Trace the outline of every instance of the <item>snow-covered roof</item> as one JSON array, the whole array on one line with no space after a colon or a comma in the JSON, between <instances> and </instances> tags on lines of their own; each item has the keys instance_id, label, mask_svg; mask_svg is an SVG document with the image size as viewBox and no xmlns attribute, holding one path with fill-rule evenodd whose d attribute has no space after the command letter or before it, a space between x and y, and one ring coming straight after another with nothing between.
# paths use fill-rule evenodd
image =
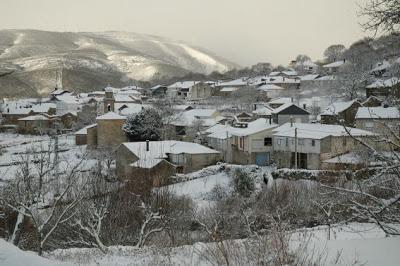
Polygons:
<instances>
[{"instance_id":1,"label":"snow-covered roof","mask_svg":"<svg viewBox=\"0 0 400 266\"><path fill-rule=\"evenodd\" d=\"M69 91L67 90L61 89L57 89L57 88L51 92L51 95L58 96L56 95L61 95L65 93L69 93Z\"/></svg>"},{"instance_id":2,"label":"snow-covered roof","mask_svg":"<svg viewBox=\"0 0 400 266\"><path fill-rule=\"evenodd\" d=\"M170 124L177 126L189 126L193 125L193 123L199 120L203 120L204 126L210 126L214 125L224 117L218 117L218 111L215 109L193 109L186 111L182 112L175 115L173 120Z\"/></svg>"},{"instance_id":3,"label":"snow-covered roof","mask_svg":"<svg viewBox=\"0 0 400 266\"><path fill-rule=\"evenodd\" d=\"M269 76L276 77L276 76L284 74L284 75L291 76L296 76L298 75L297 71L296 71L293 69L286 69L288 70L280 71L274 71L269 74Z\"/></svg>"},{"instance_id":4,"label":"snow-covered roof","mask_svg":"<svg viewBox=\"0 0 400 266\"><path fill-rule=\"evenodd\" d=\"M206 133L210 133L207 137L221 139L225 139L231 137L232 135L237 136L246 136L258 133L259 132L277 127L278 125L274 123L270 124L268 119L260 118L254 121L246 123L247 127L233 127L229 125L217 125L206 130Z\"/></svg>"},{"instance_id":5,"label":"snow-covered roof","mask_svg":"<svg viewBox=\"0 0 400 266\"><path fill-rule=\"evenodd\" d=\"M64 102L70 104L78 104L79 102L78 98L70 93L63 93L65 94L57 95L54 97L59 101Z\"/></svg>"},{"instance_id":6,"label":"snow-covered roof","mask_svg":"<svg viewBox=\"0 0 400 266\"><path fill-rule=\"evenodd\" d=\"M166 88L166 86L164 85L157 84L159 85L156 85L150 88L149 90L153 90L151 91L156 90L160 88Z\"/></svg>"},{"instance_id":7,"label":"snow-covered roof","mask_svg":"<svg viewBox=\"0 0 400 266\"><path fill-rule=\"evenodd\" d=\"M147 109L152 107L151 106L146 104L130 103L126 103L128 104L121 104L121 105L118 109L125 105L127 107L120 110L120 114L124 116L128 116L132 115L137 114L143 110L143 109Z\"/></svg>"},{"instance_id":8,"label":"snow-covered roof","mask_svg":"<svg viewBox=\"0 0 400 266\"><path fill-rule=\"evenodd\" d=\"M322 162L326 163L339 164L339 163L344 164L358 164L364 163L366 162L355 153L350 152L348 153L331 158L324 161Z\"/></svg>"},{"instance_id":9,"label":"snow-covered roof","mask_svg":"<svg viewBox=\"0 0 400 266\"><path fill-rule=\"evenodd\" d=\"M269 124L269 119L261 118L257 119L257 120L250 122L247 123L247 127L245 128L234 128L234 130L231 135L240 136L246 136L254 134L268 129L272 129L277 127L278 125L273 123Z\"/></svg>"},{"instance_id":10,"label":"snow-covered roof","mask_svg":"<svg viewBox=\"0 0 400 266\"><path fill-rule=\"evenodd\" d=\"M394 107L359 107L356 115L356 119L400 119L400 113L398 108Z\"/></svg>"},{"instance_id":11,"label":"snow-covered roof","mask_svg":"<svg viewBox=\"0 0 400 266\"><path fill-rule=\"evenodd\" d=\"M300 77L300 80L303 81L308 81L317 79L319 76L318 74L307 74L309 75L304 75Z\"/></svg>"},{"instance_id":12,"label":"snow-covered roof","mask_svg":"<svg viewBox=\"0 0 400 266\"><path fill-rule=\"evenodd\" d=\"M300 83L300 79L298 78L289 78L281 76L272 76L274 77L270 77L264 82L272 84L293 84Z\"/></svg>"},{"instance_id":13,"label":"snow-covered roof","mask_svg":"<svg viewBox=\"0 0 400 266\"><path fill-rule=\"evenodd\" d=\"M265 84L257 88L257 90L267 91L276 90L284 90L284 88L273 84Z\"/></svg>"},{"instance_id":14,"label":"snow-covered roof","mask_svg":"<svg viewBox=\"0 0 400 266\"><path fill-rule=\"evenodd\" d=\"M224 87L219 91L224 92L233 92L238 90L240 88L234 87Z\"/></svg>"},{"instance_id":15,"label":"snow-covered roof","mask_svg":"<svg viewBox=\"0 0 400 266\"><path fill-rule=\"evenodd\" d=\"M301 63L300 64L300 65L308 67L315 67L319 66L310 60L307 60Z\"/></svg>"},{"instance_id":16,"label":"snow-covered roof","mask_svg":"<svg viewBox=\"0 0 400 266\"><path fill-rule=\"evenodd\" d=\"M248 85L248 78L244 77L234 80L228 81L226 81L215 83L215 86L218 87L231 87L240 86L244 86Z\"/></svg>"},{"instance_id":17,"label":"snow-covered roof","mask_svg":"<svg viewBox=\"0 0 400 266\"><path fill-rule=\"evenodd\" d=\"M293 103L286 103L277 108L272 111L272 114L277 114L288 108L292 106L295 106L299 108L308 113L308 111L307 111Z\"/></svg>"},{"instance_id":18,"label":"snow-covered roof","mask_svg":"<svg viewBox=\"0 0 400 266\"><path fill-rule=\"evenodd\" d=\"M56 104L52 103L40 103L42 104L37 104L33 106L32 105L32 110L36 113L44 113L48 112L50 108L54 108L54 109L56 108Z\"/></svg>"},{"instance_id":19,"label":"snow-covered roof","mask_svg":"<svg viewBox=\"0 0 400 266\"><path fill-rule=\"evenodd\" d=\"M292 98L288 97L282 97L273 99L272 100L267 103L269 104L279 104L292 103Z\"/></svg>"},{"instance_id":20,"label":"snow-covered roof","mask_svg":"<svg viewBox=\"0 0 400 266\"><path fill-rule=\"evenodd\" d=\"M375 72L384 70L390 67L392 65L386 60L385 60L382 62L377 63L373 69L372 68L371 72Z\"/></svg>"},{"instance_id":21,"label":"snow-covered roof","mask_svg":"<svg viewBox=\"0 0 400 266\"><path fill-rule=\"evenodd\" d=\"M295 137L295 129L297 128L297 138L314 139L322 139L331 136L337 136L335 137L344 136L348 136L346 130L347 129L351 135L355 137L366 136L372 136L376 134L365 130L354 128L347 127L345 130L344 126L338 125L317 124L303 123L293 123L293 125L290 123L285 123L285 124L273 130L275 131L274 136L287 137Z\"/></svg>"},{"instance_id":22,"label":"snow-covered roof","mask_svg":"<svg viewBox=\"0 0 400 266\"><path fill-rule=\"evenodd\" d=\"M125 147L140 159L132 164L132 165L144 168L151 168L159 163L164 159L168 158L168 154L218 154L219 152L199 144L190 142L186 142L170 140L171 141L151 141L148 143L149 147L148 152L146 148L147 144L146 142L136 142L122 143Z\"/></svg>"},{"instance_id":23,"label":"snow-covered roof","mask_svg":"<svg viewBox=\"0 0 400 266\"><path fill-rule=\"evenodd\" d=\"M258 107L256 110L252 111L253 114L262 115L272 115L272 112L274 109L267 106L260 106L262 107Z\"/></svg>"},{"instance_id":24,"label":"snow-covered roof","mask_svg":"<svg viewBox=\"0 0 400 266\"><path fill-rule=\"evenodd\" d=\"M46 102L38 103L36 104L29 101L23 100L19 100L15 101L7 101L2 105L2 109L3 113L8 114L18 114L22 115L24 114L28 114L32 111L35 113L46 113L48 112L50 108L56 108L56 105L52 103L44 103Z\"/></svg>"},{"instance_id":25,"label":"snow-covered roof","mask_svg":"<svg viewBox=\"0 0 400 266\"><path fill-rule=\"evenodd\" d=\"M324 65L323 67L326 68L333 68L343 66L341 65L345 64L346 61L344 60L340 60L338 61Z\"/></svg>"},{"instance_id":26,"label":"snow-covered roof","mask_svg":"<svg viewBox=\"0 0 400 266\"><path fill-rule=\"evenodd\" d=\"M336 115L341 112L347 109L353 105L358 100L352 100L354 101L338 102L333 103L326 108L321 114L322 115Z\"/></svg>"},{"instance_id":27,"label":"snow-covered roof","mask_svg":"<svg viewBox=\"0 0 400 266\"><path fill-rule=\"evenodd\" d=\"M19 119L17 120L22 121L35 121L50 120L49 118L43 115L39 114L38 115L34 115Z\"/></svg>"},{"instance_id":28,"label":"snow-covered roof","mask_svg":"<svg viewBox=\"0 0 400 266\"><path fill-rule=\"evenodd\" d=\"M120 115L114 112L109 112L105 114L97 117L96 120L124 120L127 118L125 117Z\"/></svg>"},{"instance_id":29,"label":"snow-covered roof","mask_svg":"<svg viewBox=\"0 0 400 266\"><path fill-rule=\"evenodd\" d=\"M380 80L377 80L373 83L365 87L368 88L382 88L391 87L400 83L400 78L394 77L392 77L392 78L384 80L378 79Z\"/></svg>"},{"instance_id":30,"label":"snow-covered roof","mask_svg":"<svg viewBox=\"0 0 400 266\"><path fill-rule=\"evenodd\" d=\"M290 76L296 76L298 75L297 71L296 71L292 69L288 70L282 71L283 74Z\"/></svg>"},{"instance_id":31,"label":"snow-covered roof","mask_svg":"<svg viewBox=\"0 0 400 266\"><path fill-rule=\"evenodd\" d=\"M169 86L168 87L168 88L181 89L189 88L201 82L202 81L179 81L174 83Z\"/></svg>"},{"instance_id":32,"label":"snow-covered roof","mask_svg":"<svg viewBox=\"0 0 400 266\"><path fill-rule=\"evenodd\" d=\"M324 76L316 78L317 81L331 81L336 80L336 77L332 75L328 75Z\"/></svg>"},{"instance_id":33,"label":"snow-covered roof","mask_svg":"<svg viewBox=\"0 0 400 266\"><path fill-rule=\"evenodd\" d=\"M136 101L129 95L127 94L117 93L119 94L114 94L114 98L115 102L132 102L132 103Z\"/></svg>"},{"instance_id":34,"label":"snow-covered roof","mask_svg":"<svg viewBox=\"0 0 400 266\"><path fill-rule=\"evenodd\" d=\"M75 135L87 135L87 129L92 128L98 125L96 124L91 124L93 125L89 125L83 128L76 132L75 131Z\"/></svg>"}]
</instances>

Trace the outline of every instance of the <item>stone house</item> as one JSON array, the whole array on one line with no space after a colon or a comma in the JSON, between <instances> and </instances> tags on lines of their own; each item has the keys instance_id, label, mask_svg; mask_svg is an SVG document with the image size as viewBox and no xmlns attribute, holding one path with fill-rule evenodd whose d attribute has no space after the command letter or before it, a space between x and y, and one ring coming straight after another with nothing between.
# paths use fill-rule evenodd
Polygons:
<instances>
[{"instance_id":1,"label":"stone house","mask_svg":"<svg viewBox=\"0 0 400 266\"><path fill-rule=\"evenodd\" d=\"M398 107L392 107L383 106L379 107L359 107L355 117L355 121L356 127L362 129L370 131L386 137L393 140L393 141L398 142L397 136L399 136L400 132L400 113Z\"/></svg>"},{"instance_id":2,"label":"stone house","mask_svg":"<svg viewBox=\"0 0 400 266\"><path fill-rule=\"evenodd\" d=\"M274 130L273 139L274 159L279 168L295 168L296 138L297 140L297 167L303 169L317 170L323 168L323 161L350 152L361 146L352 136L366 141L370 138L376 136L372 132L354 128L347 128L351 135L347 133L343 126L335 125L296 123L287 123Z\"/></svg>"},{"instance_id":3,"label":"stone house","mask_svg":"<svg viewBox=\"0 0 400 266\"><path fill-rule=\"evenodd\" d=\"M85 134L86 136L86 143L89 148L108 149L113 149L122 143L127 141L127 137L122 129L123 124L125 123L126 117L117 114L113 112L109 112L105 114L96 118L96 124L91 125L84 128L75 133L76 135L76 143L85 143Z\"/></svg>"},{"instance_id":4,"label":"stone house","mask_svg":"<svg viewBox=\"0 0 400 266\"><path fill-rule=\"evenodd\" d=\"M392 96L396 97L400 97L400 78L394 77L392 78L384 80L380 79L379 79L373 83L367 86L366 87L366 97L368 98L372 96L374 96L383 99L387 99L387 98Z\"/></svg>"},{"instance_id":5,"label":"stone house","mask_svg":"<svg viewBox=\"0 0 400 266\"><path fill-rule=\"evenodd\" d=\"M273 147L272 143L273 129L279 125L272 123L267 119L261 118L247 124L245 128L236 128L231 132L232 136L232 163L245 165L248 164L256 164L262 166L268 165L272 163Z\"/></svg>"},{"instance_id":6,"label":"stone house","mask_svg":"<svg viewBox=\"0 0 400 266\"><path fill-rule=\"evenodd\" d=\"M337 102L332 104L325 109L320 115L322 124L333 124L333 125L342 123L340 121L344 121L345 125L350 126L354 126L355 118L358 108L362 105L356 100L352 100L354 101L341 102Z\"/></svg>"},{"instance_id":7,"label":"stone house","mask_svg":"<svg viewBox=\"0 0 400 266\"><path fill-rule=\"evenodd\" d=\"M22 100L21 101L17 100L17 101L3 103L1 109L2 118L4 119L3 124L14 125L18 125L18 120L29 116L41 114L48 115L55 115L56 111L56 105L52 103L36 103L26 102Z\"/></svg>"},{"instance_id":8,"label":"stone house","mask_svg":"<svg viewBox=\"0 0 400 266\"><path fill-rule=\"evenodd\" d=\"M301 108L293 103L286 103L275 109L271 112L272 116L272 119L273 123L281 125L290 121L298 123L307 123L309 120L310 113L308 111Z\"/></svg>"},{"instance_id":9,"label":"stone house","mask_svg":"<svg viewBox=\"0 0 400 266\"><path fill-rule=\"evenodd\" d=\"M123 124L125 123L126 117L117 114L113 112L109 112L105 114L96 118L97 126L97 148L105 148L115 147L128 140L122 128Z\"/></svg>"},{"instance_id":10,"label":"stone house","mask_svg":"<svg viewBox=\"0 0 400 266\"><path fill-rule=\"evenodd\" d=\"M152 185L158 185L165 184L165 179L176 173L187 173L199 170L207 166L212 165L220 160L220 154L219 152L196 143L176 141L148 141L144 142L136 142L122 143L118 148L116 154L116 168L118 177L131 179L134 178L153 178Z\"/></svg>"},{"instance_id":11,"label":"stone house","mask_svg":"<svg viewBox=\"0 0 400 266\"><path fill-rule=\"evenodd\" d=\"M272 99L268 102L268 106L272 108L272 109L276 109L285 104L292 103L293 103L293 98L289 97L279 97L281 98L276 98Z\"/></svg>"},{"instance_id":12,"label":"stone house","mask_svg":"<svg viewBox=\"0 0 400 266\"><path fill-rule=\"evenodd\" d=\"M62 128L65 129L72 129L73 127L77 122L77 113L72 112L68 112L60 116L60 120Z\"/></svg>"},{"instance_id":13,"label":"stone house","mask_svg":"<svg viewBox=\"0 0 400 266\"><path fill-rule=\"evenodd\" d=\"M221 152L222 158L225 162L245 165L249 164L268 165L272 162L272 130L279 125L274 124L273 125L269 119L260 118L255 121L236 123L235 126L225 125L216 125L210 128L205 131L205 143L210 147Z\"/></svg>"},{"instance_id":14,"label":"stone house","mask_svg":"<svg viewBox=\"0 0 400 266\"><path fill-rule=\"evenodd\" d=\"M80 131L75 132L75 143L77 146L82 145L87 145L88 143L88 129L98 126L96 124L92 124L92 125L87 126L79 130ZM96 138L97 140L97 137ZM97 143L96 144L97 146Z\"/></svg>"},{"instance_id":15,"label":"stone house","mask_svg":"<svg viewBox=\"0 0 400 266\"><path fill-rule=\"evenodd\" d=\"M343 67L346 63L346 59L337 61L324 65L323 64L323 68L327 73L332 74L339 72L339 69Z\"/></svg>"},{"instance_id":16,"label":"stone house","mask_svg":"<svg viewBox=\"0 0 400 266\"><path fill-rule=\"evenodd\" d=\"M224 119L216 109L192 109L187 111L181 112L177 114L170 118L168 124L173 134L172 138L178 140L183 140L192 141L194 131L200 132L209 127L213 126L217 124Z\"/></svg>"},{"instance_id":17,"label":"stone house","mask_svg":"<svg viewBox=\"0 0 400 266\"><path fill-rule=\"evenodd\" d=\"M148 95L151 95L153 97L162 97L166 96L166 94L168 87L164 85L157 85L152 87L147 90L146 90Z\"/></svg>"},{"instance_id":18,"label":"stone house","mask_svg":"<svg viewBox=\"0 0 400 266\"><path fill-rule=\"evenodd\" d=\"M18 132L22 134L47 134L54 129L54 122L51 118L41 114L37 114L39 115L34 115L18 119Z\"/></svg>"},{"instance_id":19,"label":"stone house","mask_svg":"<svg viewBox=\"0 0 400 266\"><path fill-rule=\"evenodd\" d=\"M180 81L182 82L177 82L169 86L168 85L167 95L172 98L176 98L192 100L197 100L206 98L210 97L215 94L215 88L204 82L198 81Z\"/></svg>"}]
</instances>

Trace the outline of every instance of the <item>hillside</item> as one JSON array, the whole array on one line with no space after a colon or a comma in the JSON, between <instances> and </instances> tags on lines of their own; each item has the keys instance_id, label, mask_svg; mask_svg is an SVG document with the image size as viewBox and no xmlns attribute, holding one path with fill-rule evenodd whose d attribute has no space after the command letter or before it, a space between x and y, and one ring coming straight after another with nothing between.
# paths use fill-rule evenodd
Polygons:
<instances>
[{"instance_id":1,"label":"hillside","mask_svg":"<svg viewBox=\"0 0 400 266\"><path fill-rule=\"evenodd\" d=\"M0 96L33 96L46 94L56 85L57 75L62 74L62 87L82 91L91 90L109 85L120 86L131 84L133 80L148 81L158 77L166 77L181 76L191 72L207 74L213 71L224 72L230 70L236 65L202 49L180 42L156 36L124 32L82 32L78 33L64 32L54 32L31 30L1 30L0 35Z\"/></svg>"}]
</instances>

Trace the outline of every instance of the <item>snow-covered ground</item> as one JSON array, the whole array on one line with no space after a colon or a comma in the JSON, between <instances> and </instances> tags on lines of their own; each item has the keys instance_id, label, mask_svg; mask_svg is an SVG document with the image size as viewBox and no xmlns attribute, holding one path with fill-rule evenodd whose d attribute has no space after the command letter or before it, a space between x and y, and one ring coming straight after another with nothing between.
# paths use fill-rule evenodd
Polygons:
<instances>
[{"instance_id":1,"label":"snow-covered ground","mask_svg":"<svg viewBox=\"0 0 400 266\"><path fill-rule=\"evenodd\" d=\"M0 184L14 178L20 166L19 163L26 159L25 154L29 151L35 150L37 152L51 150L50 160L54 159L55 153L53 152L54 148L54 141L48 136L36 136L13 134L0 134ZM75 143L74 136L70 135L63 135L58 137L58 154L60 163L58 168L61 170L77 165L86 151L86 146L76 146ZM85 160L81 165L81 170L87 170L96 164L94 160ZM33 160L35 156L31 155L31 160Z\"/></svg>"},{"instance_id":2,"label":"snow-covered ground","mask_svg":"<svg viewBox=\"0 0 400 266\"><path fill-rule=\"evenodd\" d=\"M261 167L254 165L248 165L246 166L240 165L221 164L219 165L211 166L190 174L180 177L189 181L177 183L169 186L170 191L174 193L178 196L185 196L190 197L198 208L207 207L213 204L215 200L213 197L213 190L218 187L226 192L231 192L233 188L232 181L235 169L239 168L253 175L256 183L256 189L261 189L264 175L270 173L272 169L271 167Z\"/></svg>"},{"instance_id":3,"label":"snow-covered ground","mask_svg":"<svg viewBox=\"0 0 400 266\"><path fill-rule=\"evenodd\" d=\"M362 224L355 223L345 226L338 226L332 229L331 234L331 240L327 240L327 231L326 227L319 227L294 233L291 239L290 246L292 251L295 252L300 242L306 243L309 254L316 259L322 258L323 265L340 265L399 265L400 259L400 237L384 237L384 233L373 224ZM208 243L197 243L193 245L162 249L149 247L138 249L126 246L118 246L110 247L108 254L102 254L98 249L78 249L56 250L46 255L49 258L81 265L198 265L211 265L204 253L211 248L213 244ZM234 240L236 244L240 245L246 240Z\"/></svg>"},{"instance_id":4,"label":"snow-covered ground","mask_svg":"<svg viewBox=\"0 0 400 266\"><path fill-rule=\"evenodd\" d=\"M193 245L162 249L149 247L139 249L127 246L111 246L107 254L103 254L98 249L80 248L58 250L45 254L45 259L32 252L23 251L5 241L0 239L0 265L16 266L21 265L114 265L120 266L125 265L211 265L204 252L211 248L213 244L197 243ZM291 249L296 250L300 242L307 244L307 250L316 259L322 257L323 265L383 265L392 266L399 265L400 259L400 237L384 237L384 233L373 224L361 224L355 223L345 226L338 226L332 229L331 234L332 239L327 241L327 227L319 227L292 234ZM235 240L234 242L240 245L244 240Z\"/></svg>"},{"instance_id":5,"label":"snow-covered ground","mask_svg":"<svg viewBox=\"0 0 400 266\"><path fill-rule=\"evenodd\" d=\"M74 265L71 263L66 263L58 261L52 260L42 257L38 256L37 254L33 252L23 251L18 248L10 243L0 238L0 265L9 266L33 266L56 265Z\"/></svg>"}]
</instances>

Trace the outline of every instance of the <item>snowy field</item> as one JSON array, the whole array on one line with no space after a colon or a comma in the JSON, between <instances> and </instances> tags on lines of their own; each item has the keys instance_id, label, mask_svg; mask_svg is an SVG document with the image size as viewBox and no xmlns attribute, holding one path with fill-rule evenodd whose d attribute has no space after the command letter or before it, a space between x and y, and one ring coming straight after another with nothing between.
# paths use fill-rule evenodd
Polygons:
<instances>
[{"instance_id":1,"label":"snowy field","mask_svg":"<svg viewBox=\"0 0 400 266\"><path fill-rule=\"evenodd\" d=\"M215 202L213 195L214 189L218 188L219 189L229 193L233 190L232 179L235 169L239 168L248 173L253 175L256 183L256 190L260 190L263 185L263 179L264 175L269 176L273 168L269 167L261 167L254 165L248 165L246 166L240 165L221 164L219 165L211 166L190 174L184 175L184 178L189 181L174 184L169 186L170 191L179 196L186 196L191 198L198 208L209 207Z\"/></svg>"},{"instance_id":2,"label":"snowy field","mask_svg":"<svg viewBox=\"0 0 400 266\"><path fill-rule=\"evenodd\" d=\"M312 257L325 265L400 265L400 237L386 237L382 230L373 224L350 223L352 224L333 226L330 230L330 240L328 240L328 230L326 226L322 226L293 232L289 244L291 250L294 254L302 247ZM53 251L45 254L45 258L38 257L35 253L22 251L7 242L0 240L0 265L119 265L212 265L208 259L208 252L216 247L214 243L196 243L192 245L170 248L145 247L140 249L127 246L115 246L109 247L107 254L103 254L99 249L91 248L76 248ZM194 173L180 176L180 178L187 181L168 186L177 195L190 197L199 208L210 206L215 202L213 191L217 186L227 191L232 187L232 177L235 169L240 166L224 164L209 167ZM269 173L273 168L252 166L247 166L243 168L246 172L253 174L256 180L256 189L262 189L264 177L270 178ZM226 241L228 245L242 246L247 240L230 240Z\"/></svg>"},{"instance_id":3,"label":"snowy field","mask_svg":"<svg viewBox=\"0 0 400 266\"><path fill-rule=\"evenodd\" d=\"M0 185L8 180L13 179L20 168L20 164L28 158L25 153L35 151L36 155L32 155L29 158L33 161L37 155L38 157L40 152L44 152L51 151L50 158L52 161L54 158L54 140L47 136L36 136L13 134L0 134ZM74 136L72 135L61 135L58 139L58 155L60 163L59 166L60 170L67 169L79 163L82 157L86 152L86 146L76 146ZM85 160L81 166L81 170L87 170L94 166L95 162L91 160Z\"/></svg>"},{"instance_id":4,"label":"snowy field","mask_svg":"<svg viewBox=\"0 0 400 266\"><path fill-rule=\"evenodd\" d=\"M35 253L23 251L0 239L0 265L18 266L23 265L111 265L186 265L211 265L207 260L206 251L210 249L213 244L199 243L189 246L184 246L164 249L148 247L140 249L126 246L111 246L107 254L101 253L98 249L78 248L62 250L58 250L45 254L45 258L39 257ZM400 259L400 237L385 238L383 232L373 224L363 224L354 223L344 226L338 226L332 229L331 233L332 239L327 241L327 227L319 227L294 233L291 242L291 249L295 251L300 242L307 241L307 250L316 258L322 257L323 265L399 265ZM244 240L234 240L235 243L240 245Z\"/></svg>"}]
</instances>

